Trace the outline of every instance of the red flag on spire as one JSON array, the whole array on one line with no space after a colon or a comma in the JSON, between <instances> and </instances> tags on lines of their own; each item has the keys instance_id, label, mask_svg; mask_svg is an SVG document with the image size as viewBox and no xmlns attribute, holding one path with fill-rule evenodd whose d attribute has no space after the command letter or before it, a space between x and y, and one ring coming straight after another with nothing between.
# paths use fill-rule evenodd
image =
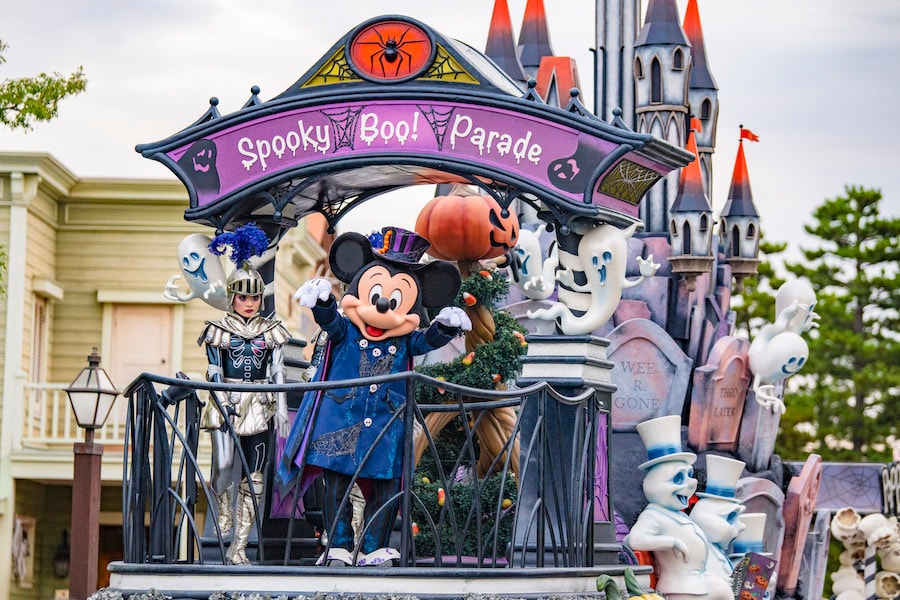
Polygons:
<instances>
[{"instance_id":1,"label":"red flag on spire","mask_svg":"<svg viewBox=\"0 0 900 600\"><path fill-rule=\"evenodd\" d=\"M754 133L750 130L742 127L740 129L740 140L746 139L750 141L757 142L759 141L759 137Z\"/></svg>"}]
</instances>

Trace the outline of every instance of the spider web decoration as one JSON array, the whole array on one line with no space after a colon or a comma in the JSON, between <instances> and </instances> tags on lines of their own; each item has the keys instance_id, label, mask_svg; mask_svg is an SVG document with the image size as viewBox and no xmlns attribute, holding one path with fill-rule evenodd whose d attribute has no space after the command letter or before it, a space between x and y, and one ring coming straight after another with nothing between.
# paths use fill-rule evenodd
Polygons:
<instances>
[{"instance_id":1,"label":"spider web decoration","mask_svg":"<svg viewBox=\"0 0 900 600\"><path fill-rule=\"evenodd\" d=\"M646 167L624 159L604 179L600 184L598 191L634 205L638 205L645 192L661 177L658 173Z\"/></svg>"},{"instance_id":2,"label":"spider web decoration","mask_svg":"<svg viewBox=\"0 0 900 600\"><path fill-rule=\"evenodd\" d=\"M327 60L318 71L303 84L299 87L304 88L354 81L362 81L362 79L354 73L347 60L344 46L337 51Z\"/></svg>"},{"instance_id":3,"label":"spider web decoration","mask_svg":"<svg viewBox=\"0 0 900 600\"><path fill-rule=\"evenodd\" d=\"M346 212L358 201L360 194L354 194L332 198L325 192L320 192L319 197L319 209L325 217L330 226L333 226L342 216Z\"/></svg>"},{"instance_id":4,"label":"spider web decoration","mask_svg":"<svg viewBox=\"0 0 900 600\"><path fill-rule=\"evenodd\" d=\"M816 509L825 508L835 510L851 505L859 511L882 512L882 464L824 463L820 487L817 498Z\"/></svg>"},{"instance_id":5,"label":"spider web decoration","mask_svg":"<svg viewBox=\"0 0 900 600\"><path fill-rule=\"evenodd\" d=\"M358 123L358 119L363 107L349 108L337 111L321 111L331 122L334 128L334 133L335 142L332 152L336 152L340 148L353 148L353 143Z\"/></svg>"},{"instance_id":6,"label":"spider web decoration","mask_svg":"<svg viewBox=\"0 0 900 600\"><path fill-rule=\"evenodd\" d=\"M457 82L473 84L481 83L459 64L441 45L437 45L437 52L434 60L432 64L426 72L420 79L427 80L451 80Z\"/></svg>"},{"instance_id":7,"label":"spider web decoration","mask_svg":"<svg viewBox=\"0 0 900 600\"><path fill-rule=\"evenodd\" d=\"M443 144L451 117L455 109L451 108L446 112L442 112L433 106L427 106L417 105L418 109L430 126L435 136L439 151L443 150Z\"/></svg>"},{"instance_id":8,"label":"spider web decoration","mask_svg":"<svg viewBox=\"0 0 900 600\"><path fill-rule=\"evenodd\" d=\"M320 453L326 456L337 456L348 455L354 452L356 448L362 427L362 423L333 432L327 433L320 436L310 442L310 447Z\"/></svg>"}]
</instances>

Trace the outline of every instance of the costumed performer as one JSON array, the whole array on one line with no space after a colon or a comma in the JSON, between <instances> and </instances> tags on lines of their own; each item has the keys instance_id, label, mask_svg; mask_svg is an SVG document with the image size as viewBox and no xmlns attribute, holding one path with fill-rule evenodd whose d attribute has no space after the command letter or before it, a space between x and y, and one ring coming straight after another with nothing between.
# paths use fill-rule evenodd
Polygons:
<instances>
[{"instance_id":1,"label":"costumed performer","mask_svg":"<svg viewBox=\"0 0 900 600\"><path fill-rule=\"evenodd\" d=\"M328 280L316 278L302 285L295 295L301 305L311 308L316 322L327 334L326 353L314 380L331 381L390 374L411 370L413 358L445 345L461 331L471 329L471 321L461 308L445 306L457 295L461 280L457 268L448 261L418 262L431 244L417 233L390 226L368 237L353 232L340 235L333 244L329 257L332 272L340 281L349 284L340 304L344 314L340 314ZM363 532L359 543L357 565L392 565L400 558L398 550L388 547L397 510L402 470L405 429L403 414L407 398L404 380L385 383L309 392L305 395L287 441L279 470L279 478L285 485L299 475L308 483L321 472L325 485L324 517L330 545L318 563L333 565L353 564L354 540L348 491L355 480L366 499ZM426 308L443 308L425 330L418 330Z\"/></svg>"},{"instance_id":2,"label":"costumed performer","mask_svg":"<svg viewBox=\"0 0 900 600\"><path fill-rule=\"evenodd\" d=\"M262 502L269 441L269 423L273 418L282 436L289 431L289 420L284 392L232 391L227 393L212 392L201 419L201 427L210 432L212 445L212 468L210 483L217 505L217 525L221 536L226 537L234 525L234 533L226 558L233 564L249 564L246 547L256 514L256 508ZM259 315L265 284L261 274L250 266L249 257L262 255L269 244L265 233L251 222L235 230L221 234L211 241L210 248L215 254L223 254L230 245L232 249L230 257L237 267L227 278L228 310L220 320L208 321L197 345L205 344L209 364L207 378L210 382L247 384L284 383L283 346L291 339L288 331L279 321ZM232 512L233 496L232 470L236 457L235 434L249 469L238 483L236 509Z\"/></svg>"}]
</instances>

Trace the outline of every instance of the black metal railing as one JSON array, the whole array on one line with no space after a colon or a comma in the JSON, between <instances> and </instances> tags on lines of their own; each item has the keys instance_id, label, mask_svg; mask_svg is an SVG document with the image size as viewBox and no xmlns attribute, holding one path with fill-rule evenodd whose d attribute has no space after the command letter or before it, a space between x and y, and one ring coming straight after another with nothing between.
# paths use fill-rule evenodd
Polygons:
<instances>
[{"instance_id":1,"label":"black metal railing","mask_svg":"<svg viewBox=\"0 0 900 600\"><path fill-rule=\"evenodd\" d=\"M593 389L568 398L545 383L503 391L470 389L410 372L344 381L239 386L241 390L284 391L295 406L308 390L342 388L404 380L408 399L415 398L418 386L438 387L442 404L421 404L408 400L392 417L405 420L404 467L400 491L389 501L399 503L399 517L392 541L397 543L403 566L459 567L593 566L596 449L599 436L606 436L605 418ZM218 531L215 518L205 518L205 529L198 528L198 505L216 505L201 464L200 391L229 391L237 386L163 377L144 373L129 386L123 481L124 563L213 564L226 562L227 532ZM328 547L327 532L334 524L324 523L316 507L316 488L305 493L302 517L297 488L282 489L275 485L272 464L266 478L267 495L258 504L251 560L257 564L310 565ZM505 441L489 460L478 461L481 453L480 432L495 427L490 418L492 411L515 411L514 428L504 430ZM432 435L425 425L429 414L456 413L449 436ZM229 430L239 457L240 479L251 472L234 432ZM272 509L277 494L281 515ZM351 501L349 490L342 500L342 507ZM416 461L416 441L422 456ZM208 401L219 402L213 393Z\"/></svg>"}]
</instances>

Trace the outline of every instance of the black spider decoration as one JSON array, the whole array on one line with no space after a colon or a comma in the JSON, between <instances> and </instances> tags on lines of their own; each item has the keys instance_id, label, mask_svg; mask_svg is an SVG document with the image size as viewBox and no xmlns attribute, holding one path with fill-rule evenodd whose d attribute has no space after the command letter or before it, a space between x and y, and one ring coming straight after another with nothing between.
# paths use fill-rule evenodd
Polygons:
<instances>
[{"instance_id":1,"label":"black spider decoration","mask_svg":"<svg viewBox=\"0 0 900 600\"><path fill-rule=\"evenodd\" d=\"M399 37L392 35L385 36L375 27L372 31L378 36L378 41L359 41L358 45L374 45L379 48L369 56L370 62L370 72L376 73L375 64L376 60L380 66L382 76L388 77L388 67L396 62L396 68L392 76L398 76L406 60L407 73L411 72L411 65L413 61L413 55L402 48L407 45L428 42L428 40L420 39L407 40L406 36L413 27L409 26Z\"/></svg>"}]
</instances>

